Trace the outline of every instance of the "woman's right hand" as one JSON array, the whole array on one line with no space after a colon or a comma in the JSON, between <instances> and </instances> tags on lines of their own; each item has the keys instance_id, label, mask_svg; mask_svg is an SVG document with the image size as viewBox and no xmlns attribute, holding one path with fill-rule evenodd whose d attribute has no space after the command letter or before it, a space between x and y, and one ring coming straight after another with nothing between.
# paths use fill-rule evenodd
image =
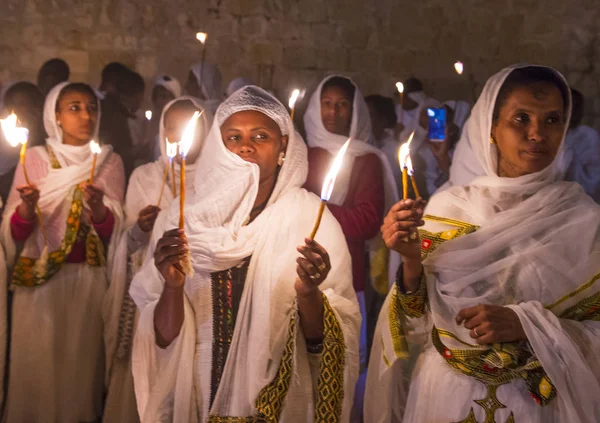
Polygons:
<instances>
[{"instance_id":1,"label":"woman's right hand","mask_svg":"<svg viewBox=\"0 0 600 423\"><path fill-rule=\"evenodd\" d=\"M402 256L405 261L418 261L420 264L421 250L421 244L417 228L424 225L422 218L424 211L425 201L420 198L415 201L410 199L402 200L397 203L392 207L387 215L381 228L383 239L388 248L397 252Z\"/></svg>"},{"instance_id":2,"label":"woman's right hand","mask_svg":"<svg viewBox=\"0 0 600 423\"><path fill-rule=\"evenodd\" d=\"M160 240L158 241L154 255L155 265L165 280L166 285L171 288L177 288L183 286L185 279L185 275L181 263L185 258L188 253L188 247L186 238L183 230L178 229L174 229L165 232Z\"/></svg>"},{"instance_id":3,"label":"woman's right hand","mask_svg":"<svg viewBox=\"0 0 600 423\"><path fill-rule=\"evenodd\" d=\"M162 210L157 206L153 205L149 205L143 209L139 213L138 219L137 221L138 225L143 232L148 233L152 232L155 223L159 213Z\"/></svg>"},{"instance_id":4,"label":"woman's right hand","mask_svg":"<svg viewBox=\"0 0 600 423\"><path fill-rule=\"evenodd\" d=\"M40 192L38 188L34 185L24 185L16 187L16 189L20 194L21 202L18 208L18 214L22 219L27 220L33 220L35 217L35 209L39 200L40 196Z\"/></svg>"}]
</instances>

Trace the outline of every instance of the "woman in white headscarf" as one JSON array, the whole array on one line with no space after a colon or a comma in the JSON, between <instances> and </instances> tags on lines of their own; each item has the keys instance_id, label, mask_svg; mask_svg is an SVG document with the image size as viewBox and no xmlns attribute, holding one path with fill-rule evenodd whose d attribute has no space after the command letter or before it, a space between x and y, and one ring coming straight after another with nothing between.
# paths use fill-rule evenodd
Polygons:
<instances>
[{"instance_id":1,"label":"woman in white headscarf","mask_svg":"<svg viewBox=\"0 0 600 423\"><path fill-rule=\"evenodd\" d=\"M131 366L131 351L134 330L137 319L137 309L128 292L131 279L140 269L146 256L152 231L159 212L168 209L180 190L180 159L175 159L172 172L166 150L166 142L176 144L181 138L184 129L195 111L202 112L196 126L197 134L186 160L186 190L192 193L194 186L194 178L197 167L197 161L203 142L212 122L212 115L205 109L200 101L192 97L184 96L170 102L165 106L160 119L160 142L161 156L159 160L139 167L133 173L128 186L124 209L126 217L123 234L117 247L116 260L112 270L111 285L104 304L105 334L105 343L107 351L107 362L108 392L104 414L104 422L131 422L139 420L135 399ZM166 182L163 187L164 173L168 171Z\"/></svg>"},{"instance_id":2,"label":"woman in white headscarf","mask_svg":"<svg viewBox=\"0 0 600 423\"><path fill-rule=\"evenodd\" d=\"M188 78L185 86L186 94L200 99L208 110L214 114L221 103L223 99L223 85L221 73L217 66L207 62L201 62L192 66L188 74Z\"/></svg>"},{"instance_id":3,"label":"woman in white headscarf","mask_svg":"<svg viewBox=\"0 0 600 423\"><path fill-rule=\"evenodd\" d=\"M240 89L246 86L253 85L251 80L249 78L245 77L241 76L243 77L238 77L233 79L229 84L226 91L226 96L228 97Z\"/></svg>"},{"instance_id":4,"label":"woman in white headscarf","mask_svg":"<svg viewBox=\"0 0 600 423\"><path fill-rule=\"evenodd\" d=\"M368 284L372 285L378 292L385 294L388 288L388 269L390 261L394 263L393 268L397 268L397 254L390 259L389 252L379 237L379 230L386 209L396 202L398 192L390 165L384 153L368 143L372 136L370 116L365 100L355 83L346 77L334 75L324 79L313 94L304 116L304 122L309 149L309 177L304 187L319 195L332 159L349 137L353 138L344 157L344 164L336 180L336 184L327 206L340 223L348 244L352 259L353 281L363 316L363 326L361 330L361 383L364 387L364 372L367 363L369 323L367 317L373 315L371 305L377 303L377 297ZM362 407L362 390L360 384L357 390L356 410ZM370 260L365 258L365 251L370 251Z\"/></svg>"},{"instance_id":5,"label":"woman in white headscarf","mask_svg":"<svg viewBox=\"0 0 600 423\"><path fill-rule=\"evenodd\" d=\"M453 186L432 198L423 215L423 202L404 201L392 208L383 227L385 242L403 255L403 264L378 322L378 342L372 354L368 387L369 399L365 416L369 422L558 422L597 422L600 418L600 363L597 352L600 345L598 302L600 295L600 209L575 183L556 181L555 158L561 153L570 115L570 93L564 77L551 68L524 65L507 68L489 79L466 127L475 160L485 173L465 186Z\"/></svg>"},{"instance_id":6,"label":"woman in white headscarf","mask_svg":"<svg viewBox=\"0 0 600 423\"><path fill-rule=\"evenodd\" d=\"M220 106L199 158L194 192L190 192L185 210L185 232L177 230L180 208L174 203L160 214L154 228L147 260L132 282L130 292L141 312L134 342L133 367L137 403L142 422L167 421L182 423L201 421L249 420L301 422L322 421L347 421L357 372L358 333L360 317L351 282L350 258L343 235L335 219L326 211L315 242L306 239L312 228L319 206L319 199L301 188L307 176L306 145L294 130L286 108L272 96L257 87L249 86L237 92ZM181 262L190 258L194 271L184 275Z\"/></svg>"},{"instance_id":7,"label":"woman in white headscarf","mask_svg":"<svg viewBox=\"0 0 600 423\"><path fill-rule=\"evenodd\" d=\"M89 183L93 163L89 142L98 133L99 105L93 89L86 84L62 83L53 88L47 97L44 109L44 122L48 138L44 147L36 147L27 151L26 167L31 185L26 183L22 166L18 167L2 223L0 238L6 252L13 295L8 395L5 414L6 421L67 422L91 422L101 418L104 387L104 362L101 307L108 284L108 278L122 218L121 204L125 184L122 160L107 146L103 146L96 163L93 184ZM36 205L42 214L45 232L36 219Z\"/></svg>"}]
</instances>

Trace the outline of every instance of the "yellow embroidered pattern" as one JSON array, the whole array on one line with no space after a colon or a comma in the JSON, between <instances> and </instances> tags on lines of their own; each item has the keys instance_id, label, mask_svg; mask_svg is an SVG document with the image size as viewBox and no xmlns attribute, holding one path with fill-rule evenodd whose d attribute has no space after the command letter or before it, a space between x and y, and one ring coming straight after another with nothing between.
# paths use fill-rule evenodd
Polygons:
<instances>
[{"instance_id":1,"label":"yellow embroidered pattern","mask_svg":"<svg viewBox=\"0 0 600 423\"><path fill-rule=\"evenodd\" d=\"M325 295L323 295L324 305L324 333L323 348L320 359L320 373L317 386L317 398L315 410L315 422L323 423L340 422L344 390L345 344L341 327ZM293 373L293 365L294 357L297 316L289 320L288 338L277 374L272 382L260 391L255 406L259 415L246 417L232 417L211 415L208 419L208 423L275 423L279 421Z\"/></svg>"},{"instance_id":2,"label":"yellow embroidered pattern","mask_svg":"<svg viewBox=\"0 0 600 423\"><path fill-rule=\"evenodd\" d=\"M457 228L440 232L430 232L423 229L419 229L419 233L421 240L421 258L423 260L443 243L449 240L455 239L461 236L475 232L479 227L479 226L456 220L430 215L425 215L422 219L442 223Z\"/></svg>"},{"instance_id":3,"label":"yellow embroidered pattern","mask_svg":"<svg viewBox=\"0 0 600 423\"><path fill-rule=\"evenodd\" d=\"M59 271L71 251L74 244L80 236L85 237L86 253L86 263L91 266L104 266L106 262L105 256L104 245L92 227L83 223L81 219L83 208L83 192L81 187L76 187L67 219L67 224L65 234L59 249L50 253L43 272L36 271L36 265L37 259L23 256L19 257L14 267L11 282L11 289L17 286L28 287L34 287L44 284ZM59 169L60 165L51 148L47 147L50 161L52 168Z\"/></svg>"}]
</instances>

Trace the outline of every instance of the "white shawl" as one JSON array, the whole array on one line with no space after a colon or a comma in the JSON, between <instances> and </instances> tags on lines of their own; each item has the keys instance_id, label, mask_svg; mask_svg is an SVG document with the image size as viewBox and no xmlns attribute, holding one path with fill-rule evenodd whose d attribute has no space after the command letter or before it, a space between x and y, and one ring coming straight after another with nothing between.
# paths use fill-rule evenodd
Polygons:
<instances>
[{"instance_id":1,"label":"white shawl","mask_svg":"<svg viewBox=\"0 0 600 423\"><path fill-rule=\"evenodd\" d=\"M455 317L460 309L484 303L508 306L517 313L533 351L559 393L556 399L557 421L595 422L600 418L597 400L600 396L600 362L596 357L599 346L600 324L592 321L577 322L560 317L567 309L583 299L600 292L600 283L595 283L593 278L600 269L600 210L575 183L555 182L555 172L552 165L539 172L517 178L497 177L497 147L489 143L494 105L499 91L506 78L516 67L510 67L489 78L468 122L466 135L473 154L469 160L484 169L484 175L473 180L466 186L455 186L434 196L426 209L426 214L457 220L480 226L476 232L443 243L424 260L430 311L426 316L436 327L453 333L463 342L472 343L467 329L456 324ZM405 402L414 360L420 349L410 344L412 335L408 334L409 349L402 359L392 354L390 362L383 364L383 353L391 348L390 297L379 320L373 352L368 393L373 398L383 397L383 407L367 409L368 421L385 422L412 406ZM505 405L516 410L521 402L531 400L526 396L504 400ZM427 220L425 229L433 233L451 228ZM465 417L472 404L470 399L465 406ZM518 421L526 417L517 413L514 418ZM567 88L567 84L562 75L555 71Z\"/></svg>"},{"instance_id":2,"label":"white shawl","mask_svg":"<svg viewBox=\"0 0 600 423\"><path fill-rule=\"evenodd\" d=\"M238 91L220 107L201 154L196 175L195 191L185 209L185 228L195 275L185 281L185 320L177 339L164 352L155 346L153 314L164 283L155 266L150 252L141 272L133 280L130 291L140 310L140 319L134 343L133 370L139 411L143 422L157 421L160 415L173 422L206 421L208 415L245 417L256 415L256 402L259 392L276 377L288 337L289 324L297 315L293 285L296 278L296 248L311 230L319 205L319 199L301 188L306 179L307 169L306 146L295 131L285 109L274 97L259 88L251 86ZM277 114L284 122L289 138L285 162L280 171L276 185L265 210L250 224L244 225L253 206L258 189L259 168L228 151L222 141L220 126L229 115L241 110L260 110L267 115ZM343 332L345 364L343 374L344 401L341 421L348 421L353 388L358 372L358 335L360 316L353 289L349 254L341 229L331 214L326 211L320 232L322 240L332 259L332 271L321 287L328 299ZM211 273L231 268L252 255L227 361L212 408L208 406L211 382L212 314ZM283 408L283 421L312 421L310 413L313 389L303 337L294 333L293 375ZM152 248L165 230L175 228L180 214L175 201L160 217L155 226L151 243Z\"/></svg>"}]
</instances>

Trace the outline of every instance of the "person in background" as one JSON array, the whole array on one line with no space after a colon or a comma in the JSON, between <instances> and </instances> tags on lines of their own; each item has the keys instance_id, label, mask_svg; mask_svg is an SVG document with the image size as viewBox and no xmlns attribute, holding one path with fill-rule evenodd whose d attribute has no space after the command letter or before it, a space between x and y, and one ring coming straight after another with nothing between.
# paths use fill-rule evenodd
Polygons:
<instances>
[{"instance_id":1,"label":"person in background","mask_svg":"<svg viewBox=\"0 0 600 423\"><path fill-rule=\"evenodd\" d=\"M561 168L565 175L566 180L577 182L584 188L585 192L593 198L596 202L600 204L600 136L597 131L592 128L581 123L584 115L584 97L581 92L571 88L573 107L570 125L565 140L565 150L563 158L560 161Z\"/></svg>"},{"instance_id":2,"label":"person in background","mask_svg":"<svg viewBox=\"0 0 600 423\"><path fill-rule=\"evenodd\" d=\"M249 78L245 77L238 77L234 79L233 79L229 84L226 91L226 96L228 97L232 95L233 93L242 88L249 85L253 85L252 81Z\"/></svg>"},{"instance_id":3,"label":"person in background","mask_svg":"<svg viewBox=\"0 0 600 423\"><path fill-rule=\"evenodd\" d=\"M396 123L396 114L393 99L379 95L371 95L364 98L368 107L371 123L373 135L374 145L384 153L391 167L397 187L401 187L402 181L402 173L398 159L398 152L400 145L394 132L394 128Z\"/></svg>"},{"instance_id":4,"label":"person in background","mask_svg":"<svg viewBox=\"0 0 600 423\"><path fill-rule=\"evenodd\" d=\"M8 393L4 416L6 422L96 422L102 417L105 361L101 308L108 285L108 274L112 264L115 243L123 217L121 207L125 186L122 162L109 146L104 146L97 158L93 183L89 183L92 161L89 143L95 136L100 115L99 106L94 90L87 84L66 82L55 86L47 96L44 108L44 122L48 137L45 145L27 149L28 184L20 164L17 169L0 228L0 241L5 252L13 294ZM36 206L41 211L45 228L43 232L36 218Z\"/></svg>"},{"instance_id":5,"label":"person in background","mask_svg":"<svg viewBox=\"0 0 600 423\"><path fill-rule=\"evenodd\" d=\"M368 331L371 300L372 285L376 285L373 263L382 263L379 270L387 290L388 251L378 237L385 209L397 199L398 192L389 163L381 151L371 145L372 131L368 108L360 91L353 81L343 76L333 75L324 79L311 97L303 119L309 148L308 157L309 170L305 188L320 196L323 183L333 158L348 138L352 138L345 156L343 165L338 175L333 193L327 206L342 227L352 258L353 283L361 308L363 319L360 344L361 374L356 388L353 421L359 421L362 411L368 351Z\"/></svg>"},{"instance_id":6,"label":"person in background","mask_svg":"<svg viewBox=\"0 0 600 423\"><path fill-rule=\"evenodd\" d=\"M70 75L70 69L67 63L63 60L59 58L54 58L45 62L40 69L37 76L37 85L40 91L43 95L45 97L53 87L60 83L68 80Z\"/></svg>"},{"instance_id":7,"label":"person in background","mask_svg":"<svg viewBox=\"0 0 600 423\"><path fill-rule=\"evenodd\" d=\"M459 137L466 122L470 115L471 111L471 107L468 102L460 100L452 100L444 102L444 106L448 106L453 112L453 122L457 127L459 131Z\"/></svg>"},{"instance_id":8,"label":"person in background","mask_svg":"<svg viewBox=\"0 0 600 423\"><path fill-rule=\"evenodd\" d=\"M207 62L201 62L192 66L188 74L188 78L185 85L186 94L200 99L210 112L214 114L219 105L223 100L223 86L221 73L217 66Z\"/></svg>"},{"instance_id":9,"label":"person in background","mask_svg":"<svg viewBox=\"0 0 600 423\"><path fill-rule=\"evenodd\" d=\"M119 62L111 62L104 67L101 74L101 82L98 91L100 100L103 100L105 95L110 93L116 96L120 82L130 70L127 66Z\"/></svg>"},{"instance_id":10,"label":"person in background","mask_svg":"<svg viewBox=\"0 0 600 423\"><path fill-rule=\"evenodd\" d=\"M151 94L152 108L152 117L149 121L146 119L144 135L145 143L149 148L151 156L146 156L147 159L151 158L153 159L144 161L155 161L160 157L161 153L158 137L159 133L159 125L165 105L181 96L182 92L181 83L171 75L163 74L155 78Z\"/></svg>"},{"instance_id":11,"label":"person in background","mask_svg":"<svg viewBox=\"0 0 600 423\"><path fill-rule=\"evenodd\" d=\"M29 82L22 81L11 85L6 89L3 98L4 110L0 112L0 117L3 118L12 112L16 114L21 125L25 127L29 130L28 142L28 147L32 147L43 145L46 135L44 128L43 115L44 97L36 85ZM6 201L12 182L14 174L19 158L20 149L17 147L11 147L4 138L3 132L0 136L0 195L3 201Z\"/></svg>"},{"instance_id":12,"label":"person in background","mask_svg":"<svg viewBox=\"0 0 600 423\"><path fill-rule=\"evenodd\" d=\"M404 81L404 93L402 97L402 102L396 105L396 112L397 118L396 135L398 136L405 131L412 132L417 124L420 110L423 103L428 97L424 91L422 82L418 78L411 77ZM396 92L396 96L400 97Z\"/></svg>"}]
</instances>

